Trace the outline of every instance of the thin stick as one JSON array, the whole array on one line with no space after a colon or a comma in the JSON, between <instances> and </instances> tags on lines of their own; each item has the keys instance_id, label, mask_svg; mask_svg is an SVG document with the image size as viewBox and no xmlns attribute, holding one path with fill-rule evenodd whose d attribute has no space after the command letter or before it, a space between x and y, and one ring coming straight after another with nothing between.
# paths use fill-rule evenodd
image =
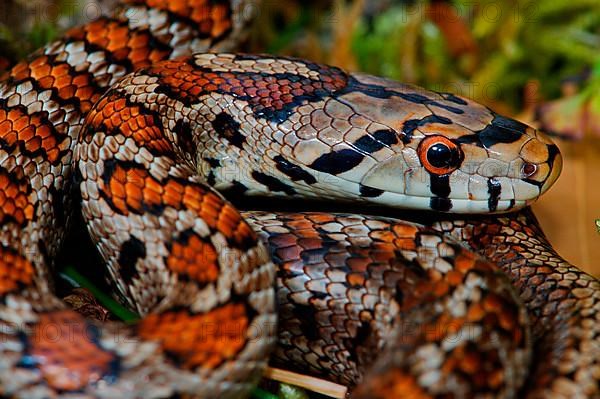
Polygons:
<instances>
[{"instance_id":1,"label":"thin stick","mask_svg":"<svg viewBox=\"0 0 600 399\"><path fill-rule=\"evenodd\" d=\"M300 387L332 398L341 399L346 398L347 392L347 387L324 380L313 377L275 368L268 367L264 375L265 377L276 381Z\"/></svg>"}]
</instances>

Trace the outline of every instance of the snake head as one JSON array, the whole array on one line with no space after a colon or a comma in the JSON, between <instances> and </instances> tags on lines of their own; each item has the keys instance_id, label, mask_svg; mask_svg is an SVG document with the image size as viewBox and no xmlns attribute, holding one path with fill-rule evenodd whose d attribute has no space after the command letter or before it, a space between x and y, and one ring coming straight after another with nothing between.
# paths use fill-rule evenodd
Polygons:
<instances>
[{"instance_id":1,"label":"snake head","mask_svg":"<svg viewBox=\"0 0 600 399\"><path fill-rule=\"evenodd\" d=\"M469 99L447 93L436 93L416 87L365 75L355 75L354 85L361 88L350 93L345 100L355 109L365 113L365 117L391 127L400 137L400 141L389 147L394 153L379 161L365 173L360 181L362 192L380 191L374 201L404 207L461 213L498 213L520 209L534 201L556 181L562 168L562 160L558 147L543 133L521 122L499 115L488 108ZM371 106L365 107L365 95L370 96Z\"/></svg>"}]
</instances>

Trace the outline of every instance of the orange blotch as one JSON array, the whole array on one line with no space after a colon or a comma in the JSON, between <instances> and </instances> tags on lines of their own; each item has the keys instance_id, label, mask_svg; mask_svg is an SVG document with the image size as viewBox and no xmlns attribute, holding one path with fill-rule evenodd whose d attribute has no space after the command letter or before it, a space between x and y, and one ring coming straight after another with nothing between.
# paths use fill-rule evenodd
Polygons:
<instances>
[{"instance_id":1,"label":"orange blotch","mask_svg":"<svg viewBox=\"0 0 600 399\"><path fill-rule=\"evenodd\" d=\"M225 3L219 4L214 2L191 0L147 0L146 3L151 7L163 10L167 10L176 15L188 18L195 22L198 30L203 33L210 34L212 38L221 36L232 27L231 14L229 5Z\"/></svg>"},{"instance_id":2,"label":"orange blotch","mask_svg":"<svg viewBox=\"0 0 600 399\"><path fill-rule=\"evenodd\" d=\"M164 136L163 132L155 123L152 115L142 114L139 106L128 106L126 99L114 94L100 100L94 111L87 117L91 125L97 128L103 125L107 132L117 131L125 136L133 139L139 148L145 147L151 151L162 154L168 153L173 151L171 144Z\"/></svg>"},{"instance_id":3,"label":"orange blotch","mask_svg":"<svg viewBox=\"0 0 600 399\"><path fill-rule=\"evenodd\" d=\"M25 286L32 283L34 272L34 267L29 261L9 248L0 245L0 295L4 295L8 293L16 290L21 286Z\"/></svg>"},{"instance_id":4,"label":"orange blotch","mask_svg":"<svg viewBox=\"0 0 600 399\"><path fill-rule=\"evenodd\" d=\"M412 251L416 250L416 243L414 238L399 238L395 240L394 239L394 243L398 249Z\"/></svg>"},{"instance_id":5,"label":"orange blotch","mask_svg":"<svg viewBox=\"0 0 600 399\"><path fill-rule=\"evenodd\" d=\"M12 220L21 225L28 221L32 220L34 213L34 207L29 200L29 194L31 188L25 179L20 179L16 180L14 176L11 176L6 170L2 169L0 171L0 222L4 222L7 220Z\"/></svg>"},{"instance_id":6,"label":"orange blotch","mask_svg":"<svg viewBox=\"0 0 600 399\"><path fill-rule=\"evenodd\" d=\"M155 62L165 59L169 53L167 50L160 50L153 48L150 35L146 32L140 31L130 31L127 26L117 21L113 21L105 19L98 19L88 24L81 28L76 28L67 32L67 37L78 40L85 40L90 43L104 49L110 51L113 58L119 61L128 59L132 64L134 69L138 69L142 67L148 66Z\"/></svg>"},{"instance_id":7,"label":"orange blotch","mask_svg":"<svg viewBox=\"0 0 600 399\"><path fill-rule=\"evenodd\" d=\"M366 279L365 280L365 275L360 273L352 273L347 276L347 281L350 286L355 287L360 287L364 286Z\"/></svg>"},{"instance_id":8,"label":"orange blotch","mask_svg":"<svg viewBox=\"0 0 600 399\"><path fill-rule=\"evenodd\" d=\"M173 244L170 255L167 260L167 266L174 272L188 276L192 279L201 283L210 283L216 281L219 273L218 256L214 247L212 244L203 241L195 234L190 236L186 243L177 242Z\"/></svg>"},{"instance_id":9,"label":"orange blotch","mask_svg":"<svg viewBox=\"0 0 600 399\"><path fill-rule=\"evenodd\" d=\"M56 390L73 391L79 390L98 381L110 371L111 362L115 360L115 355L100 348L90 340L85 319L80 315L72 311L65 310L42 314L38 322L34 327L29 339L30 353L36 360L40 371L49 386Z\"/></svg>"},{"instance_id":10,"label":"orange blotch","mask_svg":"<svg viewBox=\"0 0 600 399\"><path fill-rule=\"evenodd\" d=\"M425 338L428 342L440 342L447 338L450 335L457 333L464 326L465 322L464 318L457 318L443 313L434 323L424 325L423 327Z\"/></svg>"},{"instance_id":11,"label":"orange blotch","mask_svg":"<svg viewBox=\"0 0 600 399\"><path fill-rule=\"evenodd\" d=\"M465 251L463 251L455 257L455 270L461 274L465 274L469 271L475 268L477 261L473 253Z\"/></svg>"},{"instance_id":12,"label":"orange blotch","mask_svg":"<svg viewBox=\"0 0 600 399\"><path fill-rule=\"evenodd\" d=\"M392 232L383 230L378 230L371 233L370 234L371 237L375 240L382 241L380 242L390 243L394 241L394 235Z\"/></svg>"},{"instance_id":13,"label":"orange blotch","mask_svg":"<svg viewBox=\"0 0 600 399\"><path fill-rule=\"evenodd\" d=\"M408 224L399 223L392 226L392 230L396 236L398 240L406 239L414 241L414 239L418 233L418 229L416 226Z\"/></svg>"},{"instance_id":14,"label":"orange blotch","mask_svg":"<svg viewBox=\"0 0 600 399\"><path fill-rule=\"evenodd\" d=\"M414 376L409 375L397 368L390 368L384 372L370 378L362 384L359 384L358 388L355 392L355 395L362 398L371 398L375 399L392 398L417 399L431 399L432 397L424 391L422 387L417 382Z\"/></svg>"},{"instance_id":15,"label":"orange blotch","mask_svg":"<svg viewBox=\"0 0 600 399\"><path fill-rule=\"evenodd\" d=\"M66 62L51 62L47 56L40 56L29 63L20 65L11 72L14 78L21 79L28 77L35 79L41 88L46 89L56 89L59 97L65 100L75 98L79 98L83 113L88 111L94 102L98 100L99 94L94 89L91 75L87 73L76 73Z\"/></svg>"},{"instance_id":16,"label":"orange blotch","mask_svg":"<svg viewBox=\"0 0 600 399\"><path fill-rule=\"evenodd\" d=\"M256 240L256 236L254 231L249 226L242 218L238 211L234 207L227 203L221 209L216 227L218 231L219 231L229 238L238 246L242 246L247 242Z\"/></svg>"},{"instance_id":17,"label":"orange blotch","mask_svg":"<svg viewBox=\"0 0 600 399\"><path fill-rule=\"evenodd\" d=\"M464 276L463 274L455 270L450 270L446 275L446 281L452 286L457 286L461 284L463 280Z\"/></svg>"},{"instance_id":18,"label":"orange blotch","mask_svg":"<svg viewBox=\"0 0 600 399\"><path fill-rule=\"evenodd\" d=\"M242 247L247 243L256 241L256 234L242 218L238 211L215 194L194 183L170 179L160 182L149 175L147 171L141 168L132 167L126 168L119 164L115 167L107 188L102 181L101 187L116 208L126 215L131 209L141 213L145 207L170 206L176 209L185 208L197 213L211 229L216 229L238 246Z\"/></svg>"},{"instance_id":19,"label":"orange blotch","mask_svg":"<svg viewBox=\"0 0 600 399\"><path fill-rule=\"evenodd\" d=\"M244 305L240 303L230 303L212 310L205 314L191 315L186 311L176 311L150 315L141 321L139 325L140 336L145 339L159 341L166 352L175 357L182 366L187 369L194 369L198 367L213 369L219 366L224 362L234 359L246 344L247 334L249 323Z\"/></svg>"},{"instance_id":20,"label":"orange blotch","mask_svg":"<svg viewBox=\"0 0 600 399\"><path fill-rule=\"evenodd\" d=\"M115 206L126 216L129 212L129 208L141 212L143 208L142 205L143 199L143 189L145 185L145 181L147 177L146 172L141 169L126 169L119 165L115 169L108 184L108 189L105 191Z\"/></svg>"},{"instance_id":21,"label":"orange blotch","mask_svg":"<svg viewBox=\"0 0 600 399\"><path fill-rule=\"evenodd\" d=\"M58 147L63 138L59 138L53 131L50 125L38 115L29 116L18 108L14 108L7 112L5 109L0 109L0 142L8 147L18 146L28 152L33 153L42 149L44 155L50 163L55 164L61 155Z\"/></svg>"}]
</instances>

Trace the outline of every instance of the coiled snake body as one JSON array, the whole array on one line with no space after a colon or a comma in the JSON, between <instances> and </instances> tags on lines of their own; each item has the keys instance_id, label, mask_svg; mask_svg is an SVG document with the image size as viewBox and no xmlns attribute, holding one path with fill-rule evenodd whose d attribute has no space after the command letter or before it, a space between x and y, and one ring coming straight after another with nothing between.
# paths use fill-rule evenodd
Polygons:
<instances>
[{"instance_id":1,"label":"coiled snake body","mask_svg":"<svg viewBox=\"0 0 600 399\"><path fill-rule=\"evenodd\" d=\"M466 99L298 60L265 56L189 53L231 49L244 28L243 2L130 0L111 18L102 18L71 32L12 69L0 89L0 253L0 393L7 397L244 397L253 387L267 363L270 349L278 342L272 362L355 386L353 397L598 397L600 372L598 347L599 282L556 256L528 210L509 215L460 218L438 214L418 217L430 227L388 218L337 213L239 212L214 189L234 197L259 195L324 199L357 204L463 213L515 212L541 195L558 178L561 160L557 148L539 132ZM72 175L81 191L83 216L121 298L145 317L137 325L97 324L68 309L50 292L50 268L70 216ZM501 269L511 276L516 293Z\"/></svg>"}]
</instances>

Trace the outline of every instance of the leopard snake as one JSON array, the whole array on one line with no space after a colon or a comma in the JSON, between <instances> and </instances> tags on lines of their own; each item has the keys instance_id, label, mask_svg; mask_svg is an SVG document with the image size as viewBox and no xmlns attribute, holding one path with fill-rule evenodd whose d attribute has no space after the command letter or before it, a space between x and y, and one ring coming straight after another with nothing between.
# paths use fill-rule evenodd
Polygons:
<instances>
[{"instance_id":1,"label":"leopard snake","mask_svg":"<svg viewBox=\"0 0 600 399\"><path fill-rule=\"evenodd\" d=\"M464 98L291 58L213 52L233 50L246 29L249 0L127 0L113 14L73 29L6 73L0 91L0 396L10 398L147 398L170 397L233 398L246 397L269 362L352 386L352 398L452 398L471 397L600 398L600 283L556 255L527 206L551 186L561 171L561 157L555 145L541 133ZM69 310L52 292L52 268L79 190L83 218L106 264L112 284L124 302L144 316L138 324L98 323ZM215 189L237 204L248 198L273 197L284 209L292 199L322 199L338 212L250 211L240 212ZM375 209L384 209L388 217L363 215ZM400 211L399 207L431 212Z\"/></svg>"}]
</instances>

